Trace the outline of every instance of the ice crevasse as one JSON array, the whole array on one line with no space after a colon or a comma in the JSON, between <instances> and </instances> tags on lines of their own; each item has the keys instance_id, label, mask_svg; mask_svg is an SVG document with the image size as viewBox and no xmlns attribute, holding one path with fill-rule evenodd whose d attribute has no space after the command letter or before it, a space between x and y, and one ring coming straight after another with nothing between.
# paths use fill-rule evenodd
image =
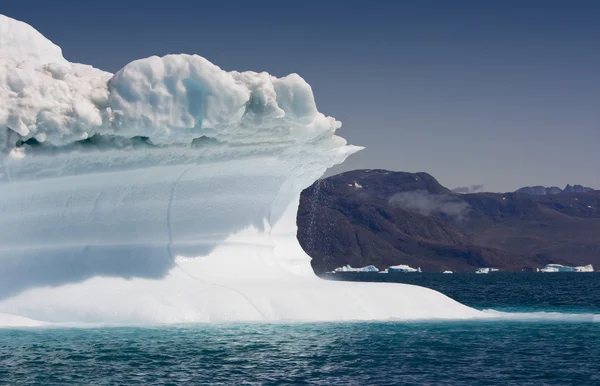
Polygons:
<instances>
[{"instance_id":1,"label":"ice crevasse","mask_svg":"<svg viewBox=\"0 0 600 386\"><path fill-rule=\"evenodd\" d=\"M114 75L86 65L71 63L63 58L61 49L25 23L0 15L0 248L0 325L34 325L48 323L173 323L227 321L310 321L481 317L481 313L432 290L412 285L323 281L316 277L296 238L296 215L300 192L320 177L328 167L338 164L361 147L352 146L335 134L341 123L318 112L310 86L296 73L279 79L264 72L226 72L198 55L172 55L146 58L129 63Z\"/></svg>"}]
</instances>

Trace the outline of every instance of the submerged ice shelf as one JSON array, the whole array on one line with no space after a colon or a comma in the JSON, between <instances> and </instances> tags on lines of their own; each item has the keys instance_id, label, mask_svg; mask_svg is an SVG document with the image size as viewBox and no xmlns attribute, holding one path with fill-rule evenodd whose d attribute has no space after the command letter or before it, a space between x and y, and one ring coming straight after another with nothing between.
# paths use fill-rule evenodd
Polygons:
<instances>
[{"instance_id":1,"label":"submerged ice shelf","mask_svg":"<svg viewBox=\"0 0 600 386\"><path fill-rule=\"evenodd\" d=\"M180 55L142 59L129 64L115 75L63 60L61 50L28 25L0 15L0 114L2 162L0 174L0 325L34 325L38 323L165 323L268 320L307 321L484 317L481 313L430 289L402 284L332 282L317 278L296 238L296 213L301 192L328 169L359 149L334 134L341 123L318 112L310 86L296 74L279 79L265 73L227 72L198 56Z\"/></svg>"}]
</instances>

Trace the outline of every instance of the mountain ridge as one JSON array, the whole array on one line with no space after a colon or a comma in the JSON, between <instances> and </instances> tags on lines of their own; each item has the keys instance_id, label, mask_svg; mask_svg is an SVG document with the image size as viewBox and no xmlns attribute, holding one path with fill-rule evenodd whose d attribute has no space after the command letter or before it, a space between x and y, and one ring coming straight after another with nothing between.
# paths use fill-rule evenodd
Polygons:
<instances>
[{"instance_id":1,"label":"mountain ridge","mask_svg":"<svg viewBox=\"0 0 600 386\"><path fill-rule=\"evenodd\" d=\"M543 186L531 186L523 187L515 191L515 193L522 193L532 195L549 195L565 193L573 193L571 192L582 193L589 192L595 190L593 188L582 186L584 185L573 185L567 184L565 188L562 189L556 186L545 187Z\"/></svg>"},{"instance_id":2,"label":"mountain ridge","mask_svg":"<svg viewBox=\"0 0 600 386\"><path fill-rule=\"evenodd\" d=\"M374 265L381 269L398 264L406 264L433 272L447 270L471 272L480 267L493 267L511 271L530 270L552 263L571 265L600 264L600 191L568 192L560 194L539 196L520 193L477 193L457 194L443 186L432 176L426 173L393 172L381 169L347 171L318 181L302 193L297 220L299 241L307 253L313 257L313 268L318 274L348 264L355 266Z\"/></svg>"}]
</instances>

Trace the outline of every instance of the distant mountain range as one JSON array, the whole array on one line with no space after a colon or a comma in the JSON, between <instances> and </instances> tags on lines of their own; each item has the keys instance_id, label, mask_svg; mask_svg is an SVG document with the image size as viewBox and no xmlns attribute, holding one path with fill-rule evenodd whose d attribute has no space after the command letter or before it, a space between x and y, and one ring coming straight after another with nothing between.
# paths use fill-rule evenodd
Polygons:
<instances>
[{"instance_id":1,"label":"distant mountain range","mask_svg":"<svg viewBox=\"0 0 600 386\"><path fill-rule=\"evenodd\" d=\"M349 264L353 267L372 265L382 269L399 264L421 267L424 271L439 272L446 270L471 272L480 267L491 267L514 271L539 268L551 263L570 265L600 264L600 192L575 185L562 190L558 188L544 188L557 193L544 193L537 187L520 189L512 193L486 193L456 194L440 184L428 173L408 173L383 170L354 170L318 181L302 193L298 215L298 238L305 251L313 257L313 269L319 273Z\"/></svg>"},{"instance_id":2,"label":"distant mountain range","mask_svg":"<svg viewBox=\"0 0 600 386\"><path fill-rule=\"evenodd\" d=\"M580 185L574 185L572 186L568 184L564 189L554 186L550 187L538 186L524 187L519 189L514 192L516 193L520 193L539 196L558 194L565 193L574 193L572 192L581 193L590 192L594 190L594 189Z\"/></svg>"}]
</instances>

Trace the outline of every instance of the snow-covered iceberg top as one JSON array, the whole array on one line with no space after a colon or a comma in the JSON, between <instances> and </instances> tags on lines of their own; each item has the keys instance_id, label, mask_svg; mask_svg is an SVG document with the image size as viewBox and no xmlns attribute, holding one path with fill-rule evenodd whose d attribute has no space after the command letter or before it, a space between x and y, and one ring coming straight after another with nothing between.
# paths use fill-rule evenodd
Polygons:
<instances>
[{"instance_id":1,"label":"snow-covered iceberg top","mask_svg":"<svg viewBox=\"0 0 600 386\"><path fill-rule=\"evenodd\" d=\"M574 267L566 266L558 264L548 264L543 268L538 271L546 273L555 272L594 272L594 268L591 264L583 266L578 266Z\"/></svg>"},{"instance_id":2,"label":"snow-covered iceberg top","mask_svg":"<svg viewBox=\"0 0 600 386\"><path fill-rule=\"evenodd\" d=\"M8 17L4 15L0 14L0 57L4 59L10 59L19 64L26 62L32 62L41 64L52 63L67 65L69 63L63 58L61 48L47 39L40 33L28 24Z\"/></svg>"},{"instance_id":3,"label":"snow-covered iceberg top","mask_svg":"<svg viewBox=\"0 0 600 386\"><path fill-rule=\"evenodd\" d=\"M379 269L373 265L370 265L363 267L358 268L354 268L350 265L340 267L336 268L331 272L337 273L335 272L379 272Z\"/></svg>"},{"instance_id":4,"label":"snow-covered iceberg top","mask_svg":"<svg viewBox=\"0 0 600 386\"><path fill-rule=\"evenodd\" d=\"M42 144L63 146L98 135L112 135L124 138L146 137L155 145L189 144L195 139L207 137L223 143L245 144L294 142L301 143L329 138L332 147L345 145L345 140L332 134L342 125L339 121L324 115L317 110L311 87L296 73L279 79L266 73L225 71L198 55L171 55L141 59L128 64L114 75L86 65L71 63L63 58L60 48L44 37L31 26L0 14L0 145L5 150L32 139Z\"/></svg>"}]
</instances>

